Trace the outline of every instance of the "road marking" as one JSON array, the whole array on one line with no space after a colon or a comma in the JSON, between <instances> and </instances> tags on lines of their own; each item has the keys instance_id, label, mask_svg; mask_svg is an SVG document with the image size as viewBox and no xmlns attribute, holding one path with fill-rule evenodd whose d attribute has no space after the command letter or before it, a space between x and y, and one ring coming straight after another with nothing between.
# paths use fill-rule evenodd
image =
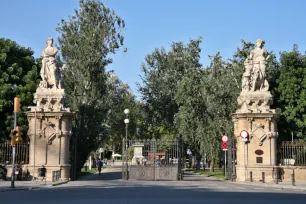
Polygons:
<instances>
[{"instance_id":1,"label":"road marking","mask_svg":"<svg viewBox=\"0 0 306 204\"><path fill-rule=\"evenodd\" d=\"M227 187L220 186L215 188L221 189L225 189Z\"/></svg>"},{"instance_id":2,"label":"road marking","mask_svg":"<svg viewBox=\"0 0 306 204\"><path fill-rule=\"evenodd\" d=\"M266 188L253 188L257 190L262 190Z\"/></svg>"},{"instance_id":3,"label":"road marking","mask_svg":"<svg viewBox=\"0 0 306 204\"><path fill-rule=\"evenodd\" d=\"M247 188L241 187L234 187L237 189L245 189Z\"/></svg>"},{"instance_id":4,"label":"road marking","mask_svg":"<svg viewBox=\"0 0 306 204\"><path fill-rule=\"evenodd\" d=\"M281 189L272 189L275 190L283 190Z\"/></svg>"}]
</instances>

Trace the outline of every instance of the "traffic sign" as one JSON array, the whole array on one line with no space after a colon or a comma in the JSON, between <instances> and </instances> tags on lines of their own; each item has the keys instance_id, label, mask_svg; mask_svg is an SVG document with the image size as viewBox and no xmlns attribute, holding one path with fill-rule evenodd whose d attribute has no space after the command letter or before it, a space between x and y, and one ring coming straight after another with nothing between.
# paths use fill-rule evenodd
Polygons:
<instances>
[{"instance_id":1,"label":"traffic sign","mask_svg":"<svg viewBox=\"0 0 306 204\"><path fill-rule=\"evenodd\" d=\"M228 140L228 135L224 135L223 137L222 135L222 140L223 142L227 142Z\"/></svg>"},{"instance_id":2,"label":"traffic sign","mask_svg":"<svg viewBox=\"0 0 306 204\"><path fill-rule=\"evenodd\" d=\"M247 142L248 140L248 138L242 138L242 140L241 138L242 142Z\"/></svg>"},{"instance_id":3,"label":"traffic sign","mask_svg":"<svg viewBox=\"0 0 306 204\"><path fill-rule=\"evenodd\" d=\"M228 143L227 142L223 142L222 145L222 147L223 151L227 151L228 149Z\"/></svg>"},{"instance_id":4,"label":"traffic sign","mask_svg":"<svg viewBox=\"0 0 306 204\"><path fill-rule=\"evenodd\" d=\"M241 137L244 138L248 138L249 133L247 131L243 130L242 130L240 134Z\"/></svg>"}]
</instances>

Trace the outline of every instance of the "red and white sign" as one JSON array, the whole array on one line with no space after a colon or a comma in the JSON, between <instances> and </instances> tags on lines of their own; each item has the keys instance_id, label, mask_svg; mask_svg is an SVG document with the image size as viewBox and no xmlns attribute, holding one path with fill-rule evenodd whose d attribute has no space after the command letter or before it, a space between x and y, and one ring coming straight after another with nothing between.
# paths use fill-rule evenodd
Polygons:
<instances>
[{"instance_id":1,"label":"red and white sign","mask_svg":"<svg viewBox=\"0 0 306 204\"><path fill-rule=\"evenodd\" d=\"M248 138L248 134L249 135L247 131L243 130L242 130L240 134L241 137L244 138Z\"/></svg>"},{"instance_id":2,"label":"red and white sign","mask_svg":"<svg viewBox=\"0 0 306 204\"><path fill-rule=\"evenodd\" d=\"M222 140L223 142L227 142L228 140L228 135L224 135L223 137L222 135Z\"/></svg>"},{"instance_id":3,"label":"red and white sign","mask_svg":"<svg viewBox=\"0 0 306 204\"><path fill-rule=\"evenodd\" d=\"M222 146L221 146L223 150L223 151L227 151L228 149L228 134L227 136L226 134L222 136Z\"/></svg>"},{"instance_id":4,"label":"red and white sign","mask_svg":"<svg viewBox=\"0 0 306 204\"><path fill-rule=\"evenodd\" d=\"M247 131L243 130L242 130L240 134L241 137L243 142L249 141L248 140L249 133Z\"/></svg>"}]
</instances>

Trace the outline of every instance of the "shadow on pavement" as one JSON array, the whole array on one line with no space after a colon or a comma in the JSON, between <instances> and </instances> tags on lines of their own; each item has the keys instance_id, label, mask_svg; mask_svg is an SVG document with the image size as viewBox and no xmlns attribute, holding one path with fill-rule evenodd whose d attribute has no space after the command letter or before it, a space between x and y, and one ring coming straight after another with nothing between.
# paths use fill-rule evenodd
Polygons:
<instances>
[{"instance_id":1,"label":"shadow on pavement","mask_svg":"<svg viewBox=\"0 0 306 204\"><path fill-rule=\"evenodd\" d=\"M240 204L259 204L272 204L270 203L285 204L290 203L301 204L305 204L306 194L298 193L299 192L294 193L282 192L283 193L265 192L239 192L238 190L234 192L230 192L230 190L219 191L203 186L202 187L193 185L175 186L137 186L128 183L116 185L108 184L99 186L85 185L77 187L72 187L68 186L59 190L57 189L48 189L37 191L19 192L18 196L12 196L14 192L1 193L1 201L7 204L10 203L17 203L22 200L22 204L42 203L46 204L53 203L59 204L64 203L84 204L101 203L111 203L115 204L119 203L148 204L160 204L164 203L171 204L189 203Z\"/></svg>"}]
</instances>

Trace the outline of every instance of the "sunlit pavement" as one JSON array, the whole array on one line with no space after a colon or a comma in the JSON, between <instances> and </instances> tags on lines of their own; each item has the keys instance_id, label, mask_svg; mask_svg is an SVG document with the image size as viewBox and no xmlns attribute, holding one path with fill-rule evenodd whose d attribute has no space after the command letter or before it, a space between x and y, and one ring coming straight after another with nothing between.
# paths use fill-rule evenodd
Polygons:
<instances>
[{"instance_id":1,"label":"sunlit pavement","mask_svg":"<svg viewBox=\"0 0 306 204\"><path fill-rule=\"evenodd\" d=\"M160 204L165 203L169 204L190 203L226 204L237 203L257 204L274 203L281 204L291 202L295 204L305 204L306 196L306 192L298 189L285 189L269 187L256 186L252 186L222 181L217 179L200 176L191 175L187 175L184 181L127 181L121 180L121 168L119 166L103 169L102 175L95 174L84 178L81 180L58 186L54 188L42 188L38 190L11 192L0 192L1 203L21 203L25 204L40 203L64 204L71 203L76 204L109 203L120 204L124 203L143 204Z\"/></svg>"}]
</instances>

